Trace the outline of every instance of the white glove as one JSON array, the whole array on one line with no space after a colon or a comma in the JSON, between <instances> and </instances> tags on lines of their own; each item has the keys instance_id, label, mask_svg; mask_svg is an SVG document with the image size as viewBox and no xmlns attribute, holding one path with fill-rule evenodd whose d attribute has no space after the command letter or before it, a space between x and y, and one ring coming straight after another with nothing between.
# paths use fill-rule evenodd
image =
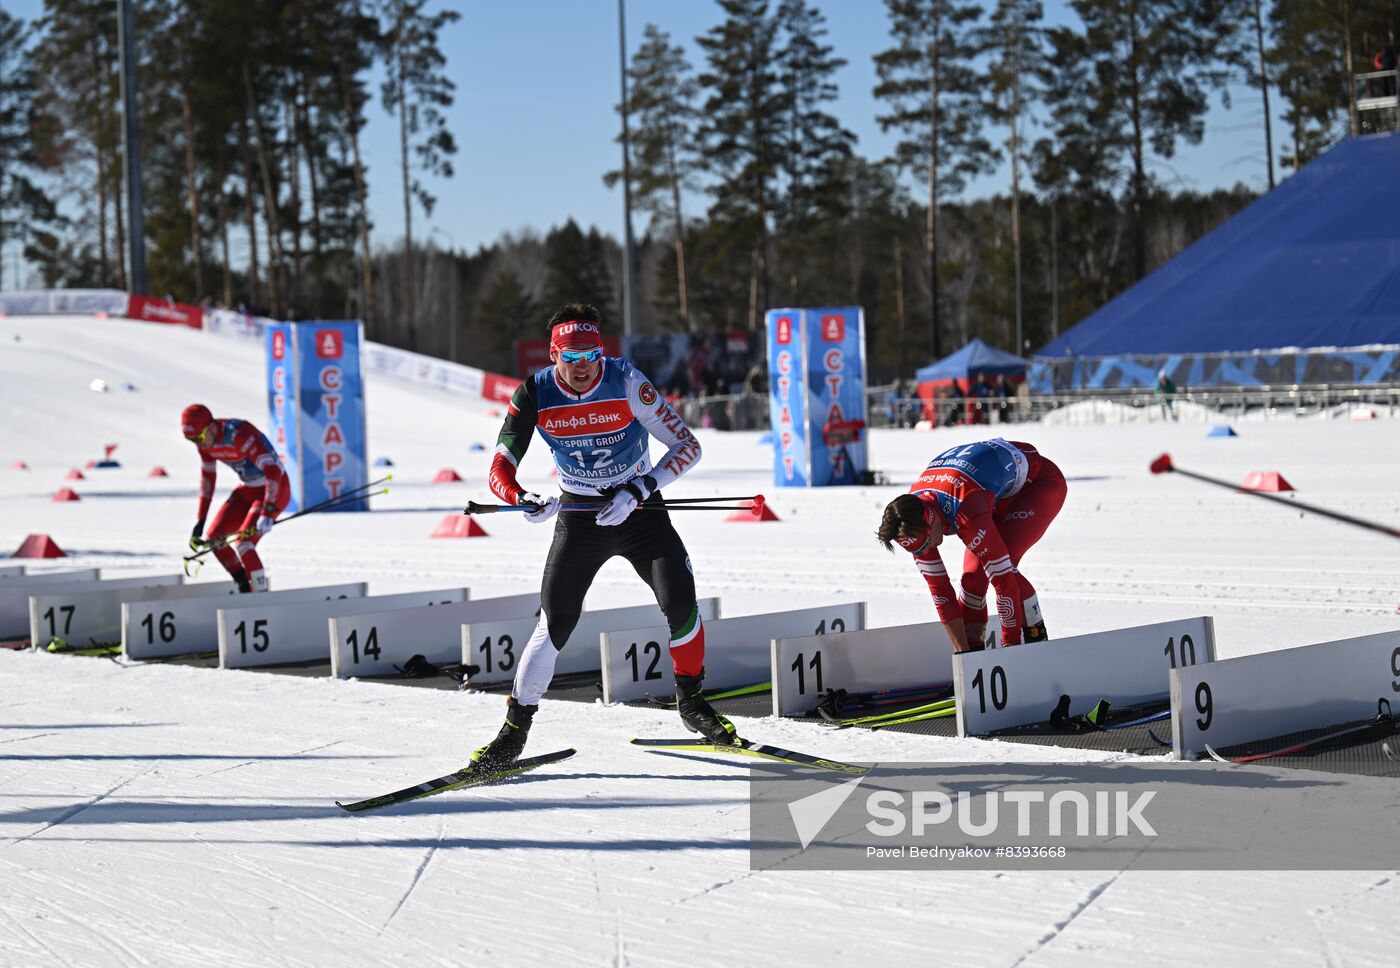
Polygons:
<instances>
[{"instance_id":1,"label":"white glove","mask_svg":"<svg viewBox=\"0 0 1400 968\"><path fill-rule=\"evenodd\" d=\"M596 516L596 523L600 526L614 526L623 523L638 506L645 501L652 491L644 477L637 476L624 483Z\"/></svg>"},{"instance_id":2,"label":"white glove","mask_svg":"<svg viewBox=\"0 0 1400 968\"><path fill-rule=\"evenodd\" d=\"M259 516L255 524L255 530L259 536L266 535L272 528L275 522L274 518L264 514Z\"/></svg>"},{"instance_id":3,"label":"white glove","mask_svg":"<svg viewBox=\"0 0 1400 968\"><path fill-rule=\"evenodd\" d=\"M523 515L527 521L537 524L545 522L554 516L559 508L559 500L557 496L552 496L546 499L533 492L523 492L516 501L517 506L534 506L536 510L528 511Z\"/></svg>"}]
</instances>

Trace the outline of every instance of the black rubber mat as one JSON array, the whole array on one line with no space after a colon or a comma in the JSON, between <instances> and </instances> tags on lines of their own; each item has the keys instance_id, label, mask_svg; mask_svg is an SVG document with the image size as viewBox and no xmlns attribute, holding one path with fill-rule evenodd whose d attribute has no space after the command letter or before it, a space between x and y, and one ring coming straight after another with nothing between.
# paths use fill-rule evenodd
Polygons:
<instances>
[{"instance_id":1,"label":"black rubber mat","mask_svg":"<svg viewBox=\"0 0 1400 968\"><path fill-rule=\"evenodd\" d=\"M1260 765L1269 767L1312 770L1323 772L1400 778L1400 732L1393 721L1382 725L1376 730L1342 737L1314 748L1258 760L1240 766ZM1270 752L1321 739L1343 730L1375 724L1375 720L1366 719L1341 723L1217 749L1216 753L1227 759Z\"/></svg>"},{"instance_id":2,"label":"black rubber mat","mask_svg":"<svg viewBox=\"0 0 1400 968\"><path fill-rule=\"evenodd\" d=\"M153 659L128 659L123 656L116 656L117 660L123 664L135 666L169 664L197 668L219 668L219 660L217 650L211 655L206 653L172 656Z\"/></svg>"},{"instance_id":3,"label":"black rubber mat","mask_svg":"<svg viewBox=\"0 0 1400 968\"><path fill-rule=\"evenodd\" d=\"M1158 756L1170 751L1170 720L1112 729L1112 723L1138 718L1153 710L1140 708L1113 710L1108 729L1053 729L1046 726L1034 726L986 737L1007 742ZM1364 733L1309 750L1257 760L1258 765L1344 774L1400 778L1400 731L1387 736ZM1291 746L1372 721L1358 720L1216 750L1223 757L1251 755ZM717 711L731 718L764 718L772 715L772 694L764 693L712 701ZM584 677L553 683L546 695L554 700L593 703L602 699L601 680ZM949 739L957 735L955 716L888 726L884 730ZM417 678L397 676L364 678L360 681L443 690L458 690L459 682L444 674ZM247 671L313 677L330 675L328 660L251 668ZM124 665L171 664L197 668L218 668L218 655L201 654L142 661L113 657ZM819 716L795 717L794 721L811 723L815 731L833 727ZM475 691L506 696L510 691L509 683ZM668 707L643 700L628 705L661 709ZM881 711L895 712L900 706L889 706Z\"/></svg>"},{"instance_id":4,"label":"black rubber mat","mask_svg":"<svg viewBox=\"0 0 1400 968\"><path fill-rule=\"evenodd\" d=\"M1011 742L1115 752L1123 752L1148 756L1159 756L1170 752L1170 719L1154 723L1116 729L1098 730L1038 730L990 737ZM1163 742L1152 739L1152 733L1160 738Z\"/></svg>"}]
</instances>

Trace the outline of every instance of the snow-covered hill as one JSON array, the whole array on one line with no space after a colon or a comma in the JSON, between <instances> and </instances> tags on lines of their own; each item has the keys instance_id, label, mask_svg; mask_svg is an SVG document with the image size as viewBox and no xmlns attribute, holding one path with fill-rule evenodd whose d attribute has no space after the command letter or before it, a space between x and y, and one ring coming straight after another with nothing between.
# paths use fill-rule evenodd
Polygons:
<instances>
[{"instance_id":1,"label":"snow-covered hill","mask_svg":"<svg viewBox=\"0 0 1400 968\"><path fill-rule=\"evenodd\" d=\"M671 713L544 701L530 749L580 748L567 770L368 817L346 817L330 803L452 770L500 725L500 698L372 684L0 652L0 965L458 965L490 962L667 965L926 963L969 965L1177 965L1270 959L1272 964L1369 963L1391 946L1399 877L1367 874L1006 873L776 874L748 870L746 775L731 765L675 760L629 748L627 737L675 731ZM1233 481L1255 470L1281 470L1304 500L1400 526L1395 422L1315 419L1250 423L1236 439L1205 438L1203 425L1014 426L1006 436L1035 442L1071 479L1066 509L1022 567L1038 588L1052 636L1211 613L1222 657L1400 628L1400 561L1394 541L1146 468L1153 456L1169 450L1179 466ZM195 512L198 463L177 429L180 408L198 399L220 414L265 419L261 347L178 329L115 320L10 317L0 325L0 551L34 531L50 532L73 558L40 566L100 565L109 576L176 570ZM466 583L476 598L535 589L551 530L508 516L486 520L490 538L448 541L428 537L439 519L469 499L490 500L483 480L499 420L485 403L371 377L368 392L370 454L395 460L395 484L368 515L314 515L275 532L264 554L275 587L366 579L373 594ZM962 429L872 433L872 462L896 483L888 487L787 492L772 488L769 454L752 433L701 433L705 457L673 497L764 491L781 522L732 525L702 514L678 519L703 595L721 597L725 616L864 599L874 626L931 620L932 606L918 573L872 540L880 510L937 451L987 434ZM1039 761L1101 759L1102 753L880 733L855 736L766 721L745 725L756 737L851 760ZM614 561L598 577L589 607L640 603L648 594L627 565ZM76 504L50 501L63 476L112 444L122 469L88 472ZM543 446L525 459L521 479L543 491L552 485ZM429 483L447 465L467 478L460 486ZM173 476L147 478L156 463Z\"/></svg>"}]
</instances>

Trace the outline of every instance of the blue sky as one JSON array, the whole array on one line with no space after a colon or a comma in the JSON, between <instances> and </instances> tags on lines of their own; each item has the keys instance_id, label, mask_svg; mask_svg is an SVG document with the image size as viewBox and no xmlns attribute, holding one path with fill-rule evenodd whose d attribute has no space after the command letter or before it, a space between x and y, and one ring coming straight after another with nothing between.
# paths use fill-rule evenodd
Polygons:
<instances>
[{"instance_id":1,"label":"blue sky","mask_svg":"<svg viewBox=\"0 0 1400 968\"><path fill-rule=\"evenodd\" d=\"M504 232L545 231L569 218L621 238L622 192L603 187L601 174L620 165L615 106L619 98L617 0L468 0L449 4L463 16L440 37L450 76L458 86L449 121L459 147L453 179L428 182L439 201L430 220L415 210L415 237L470 250L495 240ZM837 77L842 95L833 112L860 138L856 150L868 158L884 157L893 144L873 120L880 109L870 92L876 80L871 56L890 45L882 0L813 0L827 17L828 40L848 62ZM1216 97L1202 146L1185 146L1157 175L1179 187L1207 190L1242 181L1259 190L1265 186L1262 111L1257 91L1237 84L1232 90L1233 110L1222 110ZM371 206L377 245L401 239L403 224L396 127L376 98L363 144L370 170ZM635 52L646 23L655 23L686 47L693 67L704 66L695 39L721 20L718 5L706 0L627 0L628 49ZM30 20L42 11L42 0L0 0L11 13ZM980 196L1007 190L1005 173L975 181L967 193ZM1073 21L1063 0L1048 0L1047 19L1054 24ZM686 202L691 212L703 212L707 199L693 197Z\"/></svg>"}]
</instances>

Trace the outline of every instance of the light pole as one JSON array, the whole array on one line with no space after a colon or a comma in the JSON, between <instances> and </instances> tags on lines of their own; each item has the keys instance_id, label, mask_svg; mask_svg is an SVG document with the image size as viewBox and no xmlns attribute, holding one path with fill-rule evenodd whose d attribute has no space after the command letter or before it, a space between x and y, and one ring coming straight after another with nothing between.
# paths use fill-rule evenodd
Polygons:
<instances>
[{"instance_id":1,"label":"light pole","mask_svg":"<svg viewBox=\"0 0 1400 968\"><path fill-rule=\"evenodd\" d=\"M635 331L635 245L632 227L630 184L629 111L627 88L627 50L625 30L625 0L618 0L622 134L625 246L623 272L624 302L624 334L630 336Z\"/></svg>"},{"instance_id":2,"label":"light pole","mask_svg":"<svg viewBox=\"0 0 1400 968\"><path fill-rule=\"evenodd\" d=\"M118 0L118 29L122 108L122 147L126 187L128 242L128 266L127 287L132 294L147 294L144 236L144 212L139 137L139 115L132 0Z\"/></svg>"},{"instance_id":3,"label":"light pole","mask_svg":"<svg viewBox=\"0 0 1400 968\"><path fill-rule=\"evenodd\" d=\"M457 338L456 298L457 286L455 255L455 238L449 231L433 225L431 233L444 235L449 241L449 321L448 328L449 358L453 363L457 362L456 344Z\"/></svg>"}]
</instances>

